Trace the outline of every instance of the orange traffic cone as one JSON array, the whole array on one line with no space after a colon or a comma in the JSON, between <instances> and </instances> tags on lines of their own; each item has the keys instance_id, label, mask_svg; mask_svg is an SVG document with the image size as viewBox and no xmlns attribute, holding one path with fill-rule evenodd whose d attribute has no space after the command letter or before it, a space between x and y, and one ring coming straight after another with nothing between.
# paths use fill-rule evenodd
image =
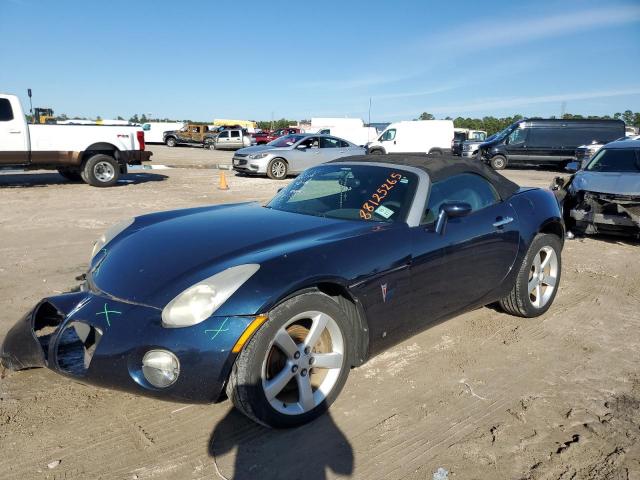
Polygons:
<instances>
[{"instance_id":1,"label":"orange traffic cone","mask_svg":"<svg viewBox=\"0 0 640 480\"><path fill-rule=\"evenodd\" d=\"M221 190L229 190L229 187L227 183L225 175L223 171L220 171L219 185L218 189Z\"/></svg>"}]
</instances>

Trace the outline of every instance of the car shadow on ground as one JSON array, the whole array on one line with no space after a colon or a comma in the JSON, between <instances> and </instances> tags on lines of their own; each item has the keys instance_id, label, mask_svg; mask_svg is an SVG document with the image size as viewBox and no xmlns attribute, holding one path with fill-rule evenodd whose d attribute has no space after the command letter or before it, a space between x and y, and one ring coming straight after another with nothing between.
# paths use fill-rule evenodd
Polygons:
<instances>
[{"instance_id":1,"label":"car shadow on ground","mask_svg":"<svg viewBox=\"0 0 640 480\"><path fill-rule=\"evenodd\" d=\"M53 173L55 172L38 174L20 172L18 173L0 173L0 188L16 188L43 187L67 184L71 185L76 184L90 187L82 182L73 182L66 179L57 173ZM126 175L122 175L115 186L109 188L120 187L133 184L141 184L149 182L157 182L166 180L169 176L155 173L130 173Z\"/></svg>"},{"instance_id":2,"label":"car shadow on ground","mask_svg":"<svg viewBox=\"0 0 640 480\"><path fill-rule=\"evenodd\" d=\"M582 243L587 239L591 239L614 245L619 245L640 246L640 238L635 237L632 235L615 235L604 233L598 233L596 234L575 234L575 238L571 239L566 239L565 241Z\"/></svg>"},{"instance_id":3,"label":"car shadow on ground","mask_svg":"<svg viewBox=\"0 0 640 480\"><path fill-rule=\"evenodd\" d=\"M210 438L209 447L209 455L214 458L219 471L226 479L247 480L278 478L313 480L323 480L340 475L349 475L353 473L354 457L353 450L346 437L335 424L328 412L324 414L314 421L301 427L283 430L275 430L262 427L246 417L235 409L230 409L226 416L217 424ZM233 472L223 457L230 454L235 455Z\"/></svg>"}]
</instances>

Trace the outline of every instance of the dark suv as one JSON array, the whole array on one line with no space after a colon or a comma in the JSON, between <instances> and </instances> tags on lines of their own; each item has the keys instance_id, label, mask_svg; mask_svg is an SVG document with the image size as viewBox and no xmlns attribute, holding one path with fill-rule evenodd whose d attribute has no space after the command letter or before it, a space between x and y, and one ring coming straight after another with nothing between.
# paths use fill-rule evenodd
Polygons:
<instances>
[{"instance_id":1,"label":"dark suv","mask_svg":"<svg viewBox=\"0 0 640 480\"><path fill-rule=\"evenodd\" d=\"M526 119L514 123L496 135L489 141L480 144L477 156L497 170L503 169L508 165L518 164L563 166L575 159L576 148L585 144L590 144L594 141L601 143L607 143L625 135L625 123L620 120Z\"/></svg>"}]
</instances>

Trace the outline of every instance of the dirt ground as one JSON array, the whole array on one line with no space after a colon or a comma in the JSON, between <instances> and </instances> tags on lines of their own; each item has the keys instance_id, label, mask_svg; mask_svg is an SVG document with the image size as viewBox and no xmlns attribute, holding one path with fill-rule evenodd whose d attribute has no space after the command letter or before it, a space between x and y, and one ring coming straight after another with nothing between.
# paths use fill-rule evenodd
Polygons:
<instances>
[{"instance_id":1,"label":"dirt ground","mask_svg":"<svg viewBox=\"0 0 640 480\"><path fill-rule=\"evenodd\" d=\"M441 479L593 479L640 480L640 268L638 244L609 238L591 238L567 241L563 254L563 275L556 302L545 316L525 321L486 307L437 325L351 371L347 385L328 415L294 431L270 431L254 424L232 409L229 403L196 406L159 401L78 384L44 369L4 373L0 386L0 479L17 479L315 479L334 478L431 480L440 468ZM68 290L86 268L93 241L110 225L122 218L160 210L271 197L283 183L237 177L227 171L230 191L217 190L219 170L183 168L132 172L117 187L102 189L67 182L54 173L0 173L0 341L14 322L43 296ZM156 145L153 163L190 165L228 162L232 154L185 147L174 149ZM506 175L522 185L547 186L557 173L539 170L506 170Z\"/></svg>"}]
</instances>

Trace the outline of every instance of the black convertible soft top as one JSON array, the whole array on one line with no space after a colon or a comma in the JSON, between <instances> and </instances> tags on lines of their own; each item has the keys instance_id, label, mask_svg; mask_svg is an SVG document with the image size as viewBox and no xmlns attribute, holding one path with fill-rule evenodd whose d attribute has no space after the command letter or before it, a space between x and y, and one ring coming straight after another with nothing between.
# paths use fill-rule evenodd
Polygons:
<instances>
[{"instance_id":1,"label":"black convertible soft top","mask_svg":"<svg viewBox=\"0 0 640 480\"><path fill-rule=\"evenodd\" d=\"M459 157L450 155L402 154L370 155L347 156L327 163L348 163L365 162L394 164L419 168L427 172L432 182L436 182L449 177L463 173L472 173L482 176L492 184L503 200L514 194L520 187L515 183L507 179L481 161L474 158Z\"/></svg>"}]
</instances>

